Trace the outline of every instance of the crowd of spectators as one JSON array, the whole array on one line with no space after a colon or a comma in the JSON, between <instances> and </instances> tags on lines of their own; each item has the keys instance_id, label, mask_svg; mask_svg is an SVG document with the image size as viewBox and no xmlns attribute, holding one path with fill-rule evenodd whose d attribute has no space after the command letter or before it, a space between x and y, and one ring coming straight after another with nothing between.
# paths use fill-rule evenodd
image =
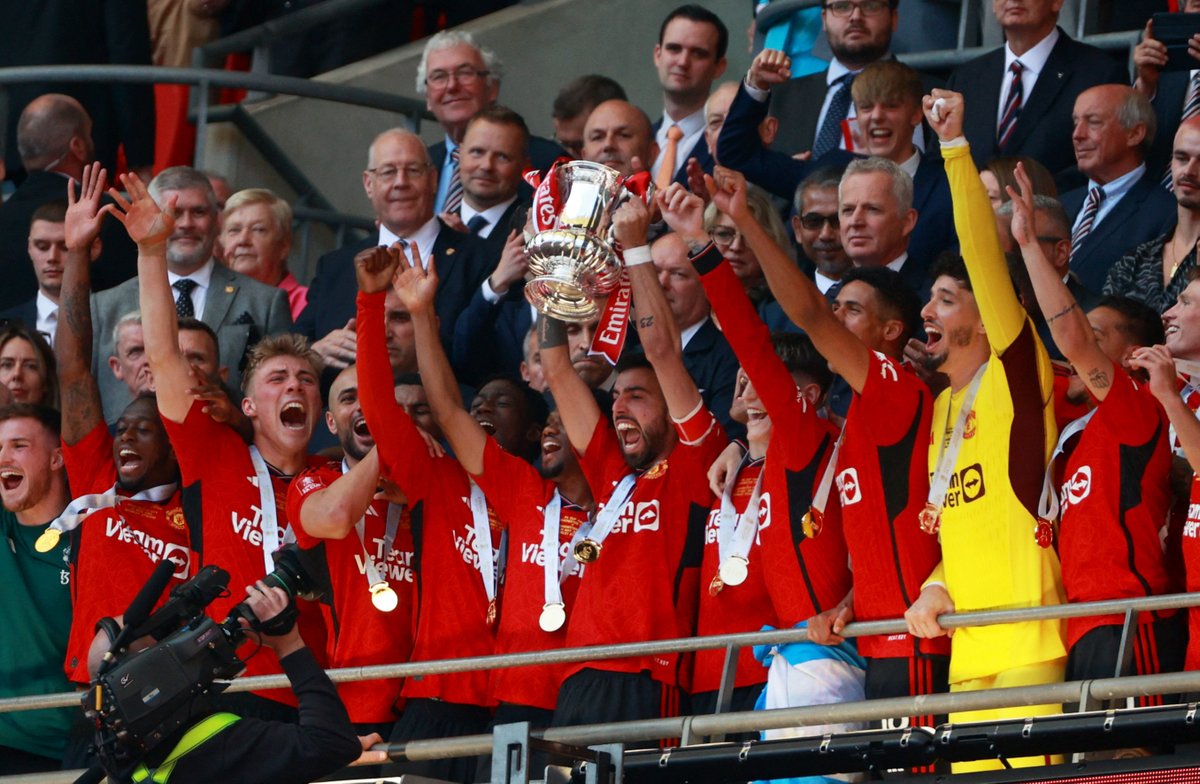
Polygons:
<instances>
[{"instance_id":1,"label":"crowd of spectators","mask_svg":"<svg viewBox=\"0 0 1200 784\"><path fill-rule=\"evenodd\" d=\"M63 691L88 683L87 652L97 620L121 613L158 561L171 559L181 582L210 562L230 571L234 596L272 568L271 552L294 540L324 588L320 601L301 603L301 631L323 666L334 668L806 626L810 642L740 652L733 690L734 711L969 690L1193 669L1200 665L1200 612L1141 612L1129 656L1120 652L1121 615L944 630L942 613L1161 595L1200 587L1200 391L1192 378L1200 369L1200 34L1188 49L1199 69L1175 71L1148 21L1129 73L1124 62L1067 35L1055 0L993 0L1006 44L958 67L945 83L891 56L899 0L825 0L820 15L833 57L826 70L793 80L789 55L764 48L745 74L726 74L727 23L700 5L683 5L663 19L652 59L662 91L657 121L605 75L569 81L549 106L555 138L539 138L502 100L502 81L520 72L458 30L428 39L415 84L445 133L432 147L405 129L381 129L364 155L363 185L378 231L322 257L307 287L288 270L294 217L285 199L184 166L114 178L98 160L91 115L75 97L44 92L19 113L15 139L27 177L0 209L0 310L0 522L10 547L0 549L0 697ZM724 657L720 650L339 684L339 692L364 743L475 734L512 721L561 726L714 711ZM589 317L570 322L538 313L527 296L530 245L541 223L526 171L555 177L572 158L613 168L632 194L611 215L611 237L626 267L620 288ZM88 763L88 727L69 710L0 713L0 770L19 773ZM286 691L221 696L236 714L289 721L296 703ZM386 769L466 782L485 776L472 760L391 763ZM909 633L843 639L849 621L903 618ZM1059 713L1060 704L951 714L955 722ZM248 660L250 675L281 671L265 648ZM875 726L931 725L947 717L908 715ZM776 738L859 727L833 725L766 732Z\"/></svg>"}]
</instances>

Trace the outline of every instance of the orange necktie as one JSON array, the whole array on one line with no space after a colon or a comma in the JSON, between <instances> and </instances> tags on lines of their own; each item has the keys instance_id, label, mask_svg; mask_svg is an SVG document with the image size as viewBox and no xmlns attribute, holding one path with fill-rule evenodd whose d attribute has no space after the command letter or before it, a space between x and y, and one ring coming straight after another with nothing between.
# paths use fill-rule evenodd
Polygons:
<instances>
[{"instance_id":1,"label":"orange necktie","mask_svg":"<svg viewBox=\"0 0 1200 784\"><path fill-rule=\"evenodd\" d=\"M678 142L683 136L683 132L678 126L673 124L667 131L667 142L655 183L656 187L661 190L669 187L674 178L675 173Z\"/></svg>"}]
</instances>

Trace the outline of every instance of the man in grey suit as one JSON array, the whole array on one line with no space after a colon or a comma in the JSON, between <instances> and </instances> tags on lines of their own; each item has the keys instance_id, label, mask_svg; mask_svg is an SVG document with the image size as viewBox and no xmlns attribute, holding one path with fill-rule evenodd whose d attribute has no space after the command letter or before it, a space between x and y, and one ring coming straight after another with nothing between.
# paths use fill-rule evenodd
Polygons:
<instances>
[{"instance_id":1,"label":"man in grey suit","mask_svg":"<svg viewBox=\"0 0 1200 784\"><path fill-rule=\"evenodd\" d=\"M218 231L216 198L207 176L189 167L179 166L164 170L149 185L151 194L164 209L173 202L177 224L167 243L168 272L180 317L197 317L212 328L218 336L220 366L228 368L228 384L235 390L240 388L241 369L246 351L264 336L290 331L292 323L285 291L268 286L216 263L212 255ZM106 421L113 422L130 400L128 388L107 369L107 359L115 354L114 329L123 316L138 309L139 285L136 277L115 288L95 294L92 299L93 335L92 370L100 383Z\"/></svg>"}]
</instances>

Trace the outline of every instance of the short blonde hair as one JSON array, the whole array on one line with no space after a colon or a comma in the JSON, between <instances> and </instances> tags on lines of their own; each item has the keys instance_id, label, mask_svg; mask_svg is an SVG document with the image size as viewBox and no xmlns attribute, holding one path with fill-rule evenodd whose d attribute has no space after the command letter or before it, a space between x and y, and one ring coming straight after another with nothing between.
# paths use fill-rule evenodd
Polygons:
<instances>
[{"instance_id":1,"label":"short blonde hair","mask_svg":"<svg viewBox=\"0 0 1200 784\"><path fill-rule=\"evenodd\" d=\"M281 356L290 356L298 358L308 363L315 374L320 377L323 366L320 356L311 346L305 336L289 333L266 336L253 346L248 353L241 386L248 392L252 387L254 376L268 360Z\"/></svg>"},{"instance_id":2,"label":"short blonde hair","mask_svg":"<svg viewBox=\"0 0 1200 784\"><path fill-rule=\"evenodd\" d=\"M775 243L790 259L795 260L795 253L791 240L784 223L765 191L758 187L747 183L747 206L753 218ZM709 203L704 214L704 229L710 232L715 225L719 211L714 203Z\"/></svg>"},{"instance_id":3,"label":"short blonde hair","mask_svg":"<svg viewBox=\"0 0 1200 784\"><path fill-rule=\"evenodd\" d=\"M284 238L289 240L292 236L293 212L288 203L268 189L260 188L251 188L238 191L230 196L227 200L221 215L223 221L227 219L234 211L243 207L259 204L265 204L268 208Z\"/></svg>"}]
</instances>

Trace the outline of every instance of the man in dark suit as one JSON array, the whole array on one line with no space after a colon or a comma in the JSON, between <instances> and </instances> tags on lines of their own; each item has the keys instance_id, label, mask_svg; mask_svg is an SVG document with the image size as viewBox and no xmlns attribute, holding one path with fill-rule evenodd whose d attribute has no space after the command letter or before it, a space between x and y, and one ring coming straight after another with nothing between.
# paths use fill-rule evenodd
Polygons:
<instances>
[{"instance_id":1,"label":"man in dark suit","mask_svg":"<svg viewBox=\"0 0 1200 784\"><path fill-rule=\"evenodd\" d=\"M1200 36L1193 37L1193 45L1188 48L1189 55L1197 61L1190 70L1162 71L1168 61L1168 53L1166 45L1153 37L1153 20L1146 22L1143 40L1136 46L1133 55L1135 70L1134 88L1152 101L1157 117L1157 127L1151 151L1147 158L1147 166L1153 178L1169 186L1170 178L1170 161L1174 137L1186 112L1190 118L1200 111ZM1187 13L1200 13L1200 0L1184 0L1178 10Z\"/></svg>"},{"instance_id":2,"label":"man in dark suit","mask_svg":"<svg viewBox=\"0 0 1200 784\"><path fill-rule=\"evenodd\" d=\"M1153 107L1144 96L1126 85L1100 85L1084 91L1075 101L1073 143L1078 169L1089 180L1086 186L1064 193L1061 202L1072 219L1070 267L1088 289L1099 292L1113 263L1133 248L1164 233L1174 220L1174 200L1145 165L1145 158L1154 137L1156 121Z\"/></svg>"},{"instance_id":3,"label":"man in dark suit","mask_svg":"<svg viewBox=\"0 0 1200 784\"><path fill-rule=\"evenodd\" d=\"M0 276L5 282L0 288L0 310L13 307L34 297L39 287L26 249L33 212L48 202L65 200L68 178L74 178L78 182L86 164L95 159L91 134L92 122L81 104L73 98L60 94L47 94L37 98L25 108L18 123L18 144L28 175L12 196L0 208ZM136 248L118 222L106 221L101 234L103 253L92 267L93 290L111 288L136 274Z\"/></svg>"},{"instance_id":4,"label":"man in dark suit","mask_svg":"<svg viewBox=\"0 0 1200 784\"><path fill-rule=\"evenodd\" d=\"M887 267L899 273L902 280L922 298L927 299L930 283L927 273L930 263L910 257L909 239L918 218L912 206L912 179L892 161L878 157L854 160L846 169L839 187L840 234L844 251L856 267Z\"/></svg>"},{"instance_id":5,"label":"man in dark suit","mask_svg":"<svg viewBox=\"0 0 1200 784\"><path fill-rule=\"evenodd\" d=\"M425 264L435 256L439 281L436 303L442 341L449 347L457 318L491 271L482 242L477 237L454 230L434 216L433 206L439 178L421 138L403 129L392 129L377 136L370 148L367 168L363 173L364 190L371 202L380 231L359 242L326 254L319 259L315 275L310 286L308 304L296 323L296 331L308 337L327 367L342 369L356 360L355 303L358 288L354 270L354 256L371 246L416 245Z\"/></svg>"},{"instance_id":6,"label":"man in dark suit","mask_svg":"<svg viewBox=\"0 0 1200 784\"><path fill-rule=\"evenodd\" d=\"M907 244L910 256L905 277L914 281L923 280L923 272L941 252L956 245L949 188L940 159L920 154L912 140L914 130L921 127L923 86L918 72L894 60L881 60L864 67L854 82L851 93L857 107L860 142L858 152L892 161L912 179L912 205L919 217ZM724 164L743 173L749 181L785 199L791 200L800 182L818 168L847 165L854 157L843 150L834 149L816 161L799 161L787 155L765 148L759 128L767 112L766 102L755 100L751 92L762 92L789 79L790 59L781 51L763 50L755 59L732 104L718 140L718 159Z\"/></svg>"},{"instance_id":7,"label":"man in dark suit","mask_svg":"<svg viewBox=\"0 0 1200 784\"><path fill-rule=\"evenodd\" d=\"M427 108L433 113L445 132L445 139L429 147L429 156L438 174L438 188L435 201L435 213L442 214L455 212L461 203L461 179L457 177L458 167L455 155L463 139L469 120L480 111L496 103L503 75L503 64L492 51L478 45L470 33L459 30L444 30L431 37L424 48L416 77L417 92L426 96ZM538 137L530 137L529 154L532 167L545 171L559 156L566 156L566 152L554 142Z\"/></svg>"},{"instance_id":8,"label":"man in dark suit","mask_svg":"<svg viewBox=\"0 0 1200 784\"><path fill-rule=\"evenodd\" d=\"M770 89L770 115L779 119L780 127L773 148L788 155L808 151L818 158L830 151L845 146L841 130L843 120L855 115L850 93L853 80L862 69L876 61L893 58L890 53L891 39L899 21L898 0L828 0L822 6L822 24L834 59L825 71L774 85ZM924 92L941 85L941 81L925 75L921 77ZM762 102L768 100L765 92L753 96ZM914 140L923 138L924 132L917 130Z\"/></svg>"},{"instance_id":9,"label":"man in dark suit","mask_svg":"<svg viewBox=\"0 0 1200 784\"><path fill-rule=\"evenodd\" d=\"M27 246L38 288L34 297L0 314L0 319L18 322L29 330L41 333L54 348L59 316L59 304L67 246L65 236L66 201L59 200L46 203L35 210L29 226ZM101 249L101 242L98 237L91 247L91 260L95 261Z\"/></svg>"},{"instance_id":10,"label":"man in dark suit","mask_svg":"<svg viewBox=\"0 0 1200 784\"><path fill-rule=\"evenodd\" d=\"M712 163L704 139L705 119L704 106L714 81L724 73L727 63L725 55L728 44L728 31L723 22L712 12L698 5L684 5L672 11L662 23L653 58L662 92L663 114L654 127L660 153L649 169L659 188L666 188L673 180L687 185L686 162L694 156L704 171L711 171Z\"/></svg>"},{"instance_id":11,"label":"man in dark suit","mask_svg":"<svg viewBox=\"0 0 1200 784\"><path fill-rule=\"evenodd\" d=\"M520 115L505 107L494 105L477 114L469 124L461 146L462 154L460 160L463 196L460 213L451 225L482 240L489 262L493 265L498 262L513 231L520 232L524 227L524 220L530 201L519 194L518 187L523 182L522 173L528 165L527 147L529 136L528 128ZM492 294L499 296L504 289L493 289Z\"/></svg>"},{"instance_id":12,"label":"man in dark suit","mask_svg":"<svg viewBox=\"0 0 1200 784\"><path fill-rule=\"evenodd\" d=\"M1127 83L1128 77L1123 64L1096 48L1073 40L1056 25L1062 0L1028 0L1021 2L994 0L993 9L1006 36L1005 46L962 64L949 78L946 89L969 94L962 127L976 165L981 168L991 159L1000 156L1028 155L1039 161L1055 176L1061 186L1079 183L1070 171L1075 163L1069 141L1072 126L1071 111L1075 98L1086 89L1104 83Z\"/></svg>"},{"instance_id":13,"label":"man in dark suit","mask_svg":"<svg viewBox=\"0 0 1200 784\"><path fill-rule=\"evenodd\" d=\"M167 242L168 273L180 318L197 317L216 332L219 351L219 365L228 369L228 382L234 390L240 389L241 371L246 352L263 337L290 331L292 325L286 293L281 289L261 283L216 263L212 255L219 227L216 199L207 177L191 167L170 167L150 181L150 194L164 207L174 199L175 227ZM99 382L107 421L113 423L130 400L129 388L106 368L109 357L116 354L114 329L121 319L139 308L139 285L136 277L117 287L92 296L93 343L92 372Z\"/></svg>"}]
</instances>

